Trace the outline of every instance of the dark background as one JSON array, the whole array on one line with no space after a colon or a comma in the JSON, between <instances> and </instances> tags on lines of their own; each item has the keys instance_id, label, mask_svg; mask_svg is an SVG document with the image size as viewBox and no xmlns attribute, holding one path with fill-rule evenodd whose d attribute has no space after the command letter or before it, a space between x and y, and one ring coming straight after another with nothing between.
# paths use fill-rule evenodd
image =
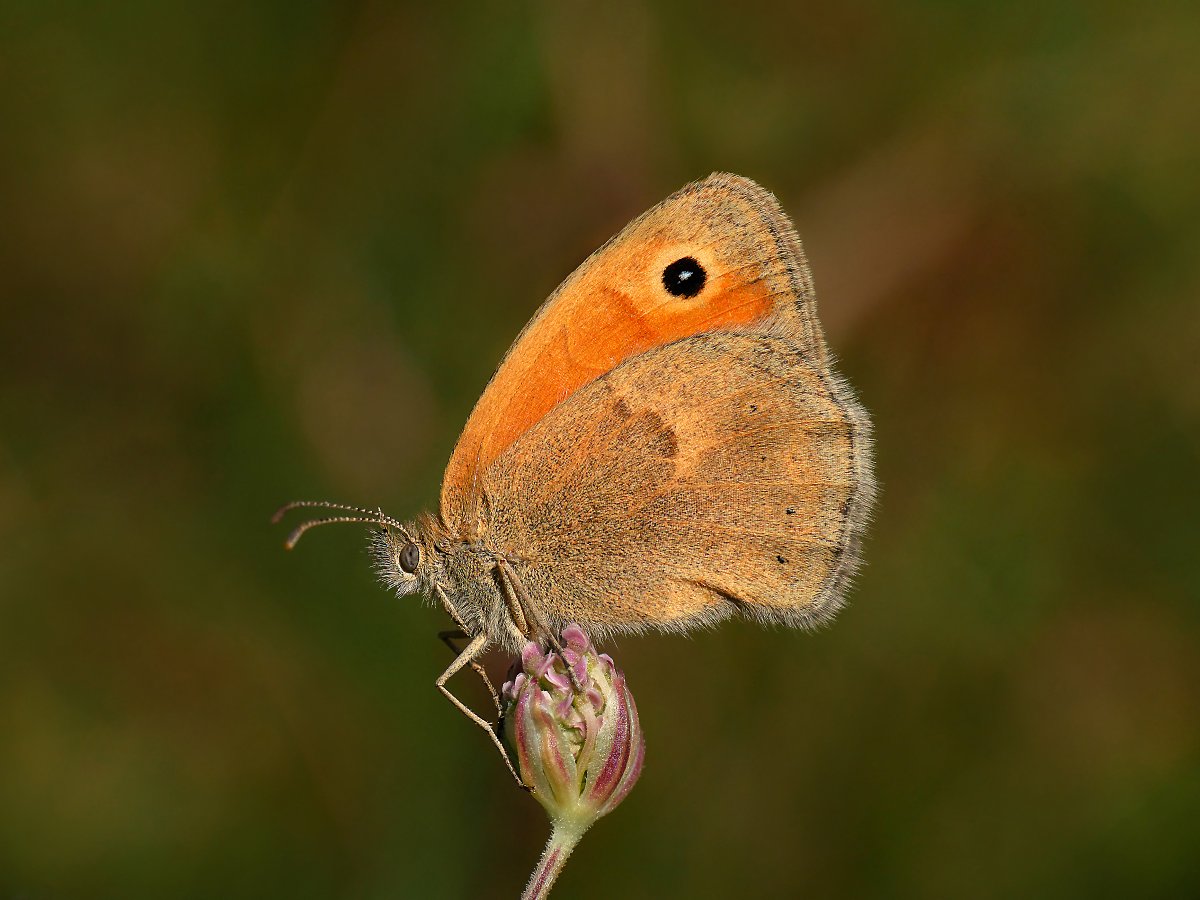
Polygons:
<instances>
[{"instance_id":1,"label":"dark background","mask_svg":"<svg viewBox=\"0 0 1200 900\"><path fill-rule=\"evenodd\" d=\"M377 504L404 518L431 504L456 434L503 351L545 295L601 240L672 190L717 168L751 176L778 194L806 241L831 342L877 424L881 501L858 590L835 627L814 636L735 623L698 636L629 638L609 647L631 679L648 737L648 766L628 802L584 839L559 888L572 897L1180 897L1200 894L1200 562L1196 549L1200 498L1200 7L1193 3L965 2L514 4L142 3L9 3L0 8L0 887L3 897L515 897L547 834L541 808L514 790L486 742L432 688L449 655L433 638L445 614L374 584L359 529L318 531L290 556L266 519L278 503L298 496Z\"/></svg>"}]
</instances>

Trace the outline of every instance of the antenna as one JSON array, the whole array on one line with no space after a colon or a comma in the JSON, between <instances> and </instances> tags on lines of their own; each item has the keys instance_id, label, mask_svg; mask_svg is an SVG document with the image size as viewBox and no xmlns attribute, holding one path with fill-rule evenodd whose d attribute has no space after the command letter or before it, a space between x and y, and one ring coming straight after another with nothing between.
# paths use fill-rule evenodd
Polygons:
<instances>
[{"instance_id":1,"label":"antenna","mask_svg":"<svg viewBox=\"0 0 1200 900\"><path fill-rule=\"evenodd\" d=\"M313 508L329 510L339 510L359 514L352 516L333 516L306 521L292 530L285 541L286 549L291 550L305 532L317 526L336 523L359 523L393 527L408 537L408 532L398 520L385 514L380 510L372 510L355 506L325 501L292 501L279 508L273 515L271 521L276 524L280 522L286 513L297 508Z\"/></svg>"}]
</instances>

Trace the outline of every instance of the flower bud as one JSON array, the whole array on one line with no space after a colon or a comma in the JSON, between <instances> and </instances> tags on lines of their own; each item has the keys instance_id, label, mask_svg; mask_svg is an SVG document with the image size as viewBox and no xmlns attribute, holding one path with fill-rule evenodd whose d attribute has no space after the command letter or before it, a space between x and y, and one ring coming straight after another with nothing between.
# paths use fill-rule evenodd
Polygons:
<instances>
[{"instance_id":1,"label":"flower bud","mask_svg":"<svg viewBox=\"0 0 1200 900\"><path fill-rule=\"evenodd\" d=\"M527 643L502 690L504 703L503 735L522 779L547 811L557 835L573 838L571 845L598 819L613 810L626 796L642 772L645 744L634 702L623 675L607 654L596 654L585 632L576 624L563 630L561 653L543 650L535 643Z\"/></svg>"}]
</instances>

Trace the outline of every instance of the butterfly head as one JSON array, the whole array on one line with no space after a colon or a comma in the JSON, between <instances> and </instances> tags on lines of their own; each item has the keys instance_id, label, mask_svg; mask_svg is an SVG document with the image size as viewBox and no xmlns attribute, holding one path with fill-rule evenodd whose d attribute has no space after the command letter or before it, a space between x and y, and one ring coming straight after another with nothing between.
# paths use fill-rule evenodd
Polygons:
<instances>
[{"instance_id":1,"label":"butterfly head","mask_svg":"<svg viewBox=\"0 0 1200 900\"><path fill-rule=\"evenodd\" d=\"M425 530L414 524L402 524L393 521L382 525L379 531L373 536L371 549L374 557L376 571L382 582L400 597L415 593L430 594L434 578L434 549Z\"/></svg>"}]
</instances>

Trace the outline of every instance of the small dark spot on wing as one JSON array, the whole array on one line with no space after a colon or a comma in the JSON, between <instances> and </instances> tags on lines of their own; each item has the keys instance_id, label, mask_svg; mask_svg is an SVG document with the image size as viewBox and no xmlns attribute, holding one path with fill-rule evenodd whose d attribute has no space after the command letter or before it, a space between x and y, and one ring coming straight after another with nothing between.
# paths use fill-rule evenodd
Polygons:
<instances>
[{"instance_id":1,"label":"small dark spot on wing","mask_svg":"<svg viewBox=\"0 0 1200 900\"><path fill-rule=\"evenodd\" d=\"M666 458L672 458L676 456L678 452L678 439L676 434L674 428L663 423L662 429L656 436L653 442L652 447L662 456Z\"/></svg>"},{"instance_id":2,"label":"small dark spot on wing","mask_svg":"<svg viewBox=\"0 0 1200 900\"><path fill-rule=\"evenodd\" d=\"M614 411L625 421L620 431L621 438L624 443L643 447L646 452L669 459L677 456L679 449L679 441L673 426L665 421L657 412L651 409L640 410L635 417L627 403L622 398L614 402Z\"/></svg>"}]
</instances>

